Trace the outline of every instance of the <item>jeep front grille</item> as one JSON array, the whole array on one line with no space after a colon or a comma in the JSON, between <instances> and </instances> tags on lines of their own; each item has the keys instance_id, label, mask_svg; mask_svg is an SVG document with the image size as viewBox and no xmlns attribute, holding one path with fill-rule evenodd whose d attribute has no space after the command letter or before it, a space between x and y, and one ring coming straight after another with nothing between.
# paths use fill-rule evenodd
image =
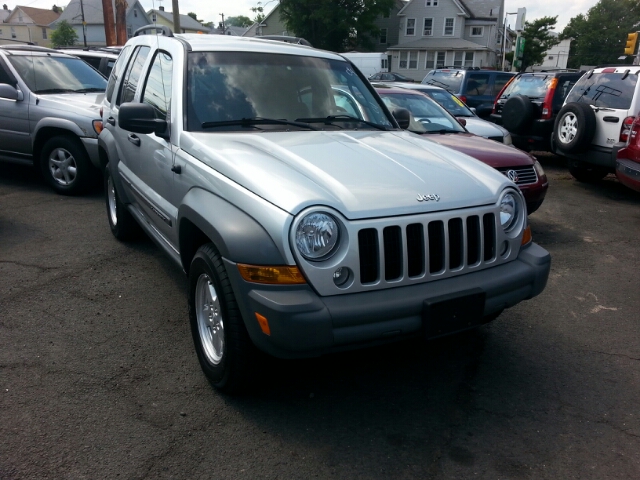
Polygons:
<instances>
[{"instance_id":1,"label":"jeep front grille","mask_svg":"<svg viewBox=\"0 0 640 480\"><path fill-rule=\"evenodd\" d=\"M441 276L446 273L457 271L469 266L477 266L495 259L497 247L494 212L487 214L412 223L405 226L389 225L382 228L365 228L358 231L359 263L359 278L362 285L372 284L380 281L391 282L405 277L412 278Z\"/></svg>"},{"instance_id":2,"label":"jeep front grille","mask_svg":"<svg viewBox=\"0 0 640 480\"><path fill-rule=\"evenodd\" d=\"M515 171L518 175L518 179L515 183L518 185L522 185L533 184L537 182L538 178L534 166L526 166L524 167L516 167L498 168L499 171L505 175L507 175L507 172L511 170Z\"/></svg>"}]
</instances>

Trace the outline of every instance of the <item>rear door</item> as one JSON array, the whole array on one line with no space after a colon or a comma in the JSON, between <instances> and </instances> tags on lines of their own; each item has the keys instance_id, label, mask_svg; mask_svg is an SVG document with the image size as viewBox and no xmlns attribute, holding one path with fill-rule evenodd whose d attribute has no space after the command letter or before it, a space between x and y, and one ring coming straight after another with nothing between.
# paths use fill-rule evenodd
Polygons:
<instances>
[{"instance_id":1,"label":"rear door","mask_svg":"<svg viewBox=\"0 0 640 480\"><path fill-rule=\"evenodd\" d=\"M638 76L635 72L631 73L628 68L607 68L594 73L588 73L579 80L567 97L566 103L577 102L585 102L592 106L596 116L596 128L592 144L605 149L612 149L620 140L621 129L625 118L636 114L631 109L635 91L638 86Z\"/></svg>"}]
</instances>

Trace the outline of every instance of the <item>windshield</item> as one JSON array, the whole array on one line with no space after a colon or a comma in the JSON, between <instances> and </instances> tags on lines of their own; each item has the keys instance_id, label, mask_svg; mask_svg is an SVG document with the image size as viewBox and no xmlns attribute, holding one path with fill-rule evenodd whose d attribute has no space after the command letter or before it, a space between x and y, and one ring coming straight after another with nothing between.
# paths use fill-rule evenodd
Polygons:
<instances>
[{"instance_id":1,"label":"windshield","mask_svg":"<svg viewBox=\"0 0 640 480\"><path fill-rule=\"evenodd\" d=\"M475 116L463 102L454 95L444 90L432 90L423 92L432 98L447 110L448 112L457 117L471 117Z\"/></svg>"},{"instance_id":2,"label":"windshield","mask_svg":"<svg viewBox=\"0 0 640 480\"><path fill-rule=\"evenodd\" d=\"M408 130L417 133L460 132L465 132L465 130L454 117L453 117L442 107L434 101L424 95L408 93L390 93L377 91L391 112L399 107L409 110L412 118Z\"/></svg>"},{"instance_id":3,"label":"windshield","mask_svg":"<svg viewBox=\"0 0 640 480\"><path fill-rule=\"evenodd\" d=\"M434 85L444 88L452 92L459 92L462 83L463 77L462 73L459 71L432 71L423 79L422 83Z\"/></svg>"},{"instance_id":4,"label":"windshield","mask_svg":"<svg viewBox=\"0 0 640 480\"><path fill-rule=\"evenodd\" d=\"M591 75L587 74L582 77L575 85L566 99L566 103L573 102L582 101L594 106L602 108L611 108L629 110L638 78L637 74L622 73L595 73Z\"/></svg>"},{"instance_id":5,"label":"windshield","mask_svg":"<svg viewBox=\"0 0 640 480\"><path fill-rule=\"evenodd\" d=\"M251 52L194 52L189 54L187 80L188 103L187 108L187 129L191 131L219 131L278 130L305 127L301 124L311 125L315 129L377 128L390 129L393 125L368 87L352 69L346 61L294 55L270 54Z\"/></svg>"},{"instance_id":6,"label":"windshield","mask_svg":"<svg viewBox=\"0 0 640 480\"><path fill-rule=\"evenodd\" d=\"M13 55L8 57L11 63L31 91L35 93L57 93L102 91L106 89L107 81L103 76L79 58L29 55Z\"/></svg>"},{"instance_id":7,"label":"windshield","mask_svg":"<svg viewBox=\"0 0 640 480\"><path fill-rule=\"evenodd\" d=\"M508 98L513 95L523 95L532 98L541 98L545 96L550 84L554 78L553 75L522 75L521 77L513 81L505 90L500 98Z\"/></svg>"}]
</instances>

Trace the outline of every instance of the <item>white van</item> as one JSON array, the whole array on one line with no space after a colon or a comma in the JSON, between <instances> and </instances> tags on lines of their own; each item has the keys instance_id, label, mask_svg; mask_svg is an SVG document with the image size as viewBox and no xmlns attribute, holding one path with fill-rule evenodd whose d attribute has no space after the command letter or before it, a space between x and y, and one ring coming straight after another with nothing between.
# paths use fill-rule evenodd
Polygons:
<instances>
[{"instance_id":1,"label":"white van","mask_svg":"<svg viewBox=\"0 0 640 480\"><path fill-rule=\"evenodd\" d=\"M370 53L349 52L341 54L341 55L354 63L363 74L367 78L376 73L381 72L389 72L389 56L385 53Z\"/></svg>"}]
</instances>

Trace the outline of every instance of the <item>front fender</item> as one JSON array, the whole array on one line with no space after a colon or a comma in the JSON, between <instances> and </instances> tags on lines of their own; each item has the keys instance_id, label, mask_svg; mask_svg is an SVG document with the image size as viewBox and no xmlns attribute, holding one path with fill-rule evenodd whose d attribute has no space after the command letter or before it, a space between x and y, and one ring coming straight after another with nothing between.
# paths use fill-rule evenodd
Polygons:
<instances>
[{"instance_id":1,"label":"front fender","mask_svg":"<svg viewBox=\"0 0 640 480\"><path fill-rule=\"evenodd\" d=\"M95 132L87 132L80 128L75 122L66 119L58 118L46 117L39 120L36 125L34 131L34 138L38 138L38 133L44 128L55 128L69 131L79 137L96 137Z\"/></svg>"},{"instance_id":2,"label":"front fender","mask_svg":"<svg viewBox=\"0 0 640 480\"><path fill-rule=\"evenodd\" d=\"M179 208L178 219L180 242L180 248L183 266L187 270L193 253L185 246L190 243L188 238L192 233L189 227L191 223L207 236L216 246L222 257L237 263L244 263L256 265L287 265L286 260L278 249L273 240L264 228L255 219L222 198L202 189L192 189L185 196Z\"/></svg>"}]
</instances>

